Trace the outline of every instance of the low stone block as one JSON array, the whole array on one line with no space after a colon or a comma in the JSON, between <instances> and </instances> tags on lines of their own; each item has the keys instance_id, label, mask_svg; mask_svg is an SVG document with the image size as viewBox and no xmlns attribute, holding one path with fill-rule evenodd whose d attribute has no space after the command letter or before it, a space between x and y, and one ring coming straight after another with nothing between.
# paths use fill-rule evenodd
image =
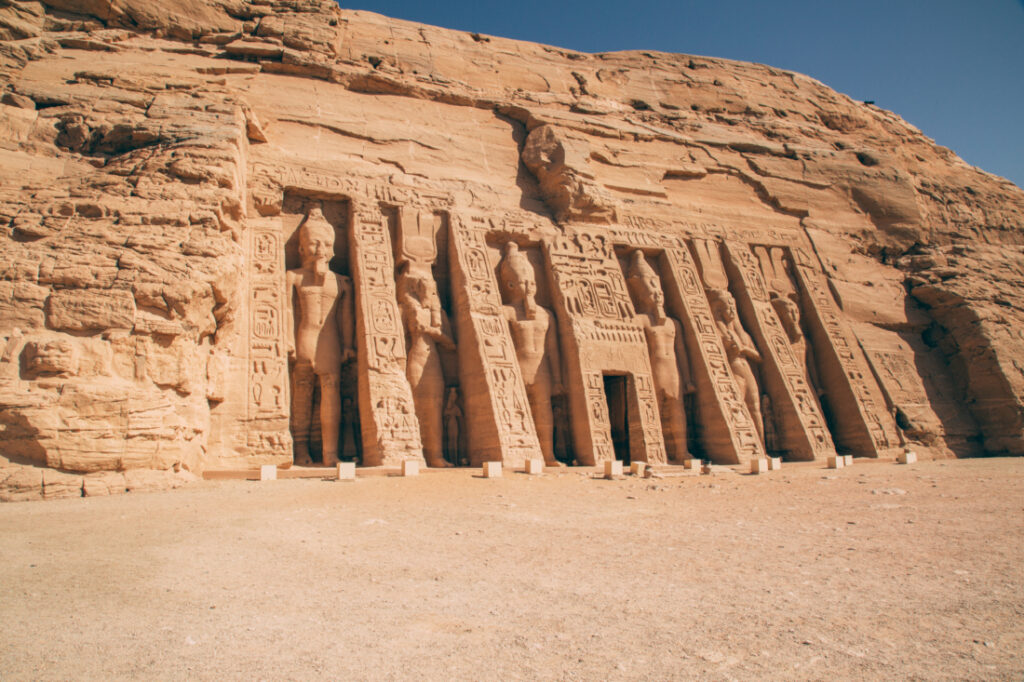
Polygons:
<instances>
[{"instance_id":1,"label":"low stone block","mask_svg":"<svg viewBox=\"0 0 1024 682\"><path fill-rule=\"evenodd\" d=\"M853 466L854 462L853 459L854 459L852 455L844 455L843 457L845 466Z\"/></svg>"},{"instance_id":2,"label":"low stone block","mask_svg":"<svg viewBox=\"0 0 1024 682\"><path fill-rule=\"evenodd\" d=\"M83 485L83 493L85 497L106 496L125 493L127 490L127 485L125 477L122 473L116 472L96 472L84 476Z\"/></svg>"},{"instance_id":3,"label":"low stone block","mask_svg":"<svg viewBox=\"0 0 1024 682\"><path fill-rule=\"evenodd\" d=\"M482 469L483 477L488 478L494 478L501 477L502 473L502 462L498 461L488 461L483 463Z\"/></svg>"},{"instance_id":4,"label":"low stone block","mask_svg":"<svg viewBox=\"0 0 1024 682\"><path fill-rule=\"evenodd\" d=\"M616 477L621 477L623 474L623 462L619 460L613 460L611 461L606 461L604 465L604 477L607 479L612 479Z\"/></svg>"},{"instance_id":5,"label":"low stone block","mask_svg":"<svg viewBox=\"0 0 1024 682\"><path fill-rule=\"evenodd\" d=\"M419 474L420 464L417 460L403 460L401 467L401 475L405 477L416 476Z\"/></svg>"},{"instance_id":6,"label":"low stone block","mask_svg":"<svg viewBox=\"0 0 1024 682\"><path fill-rule=\"evenodd\" d=\"M701 463L700 471L701 475L709 475L712 473L712 469L710 463Z\"/></svg>"},{"instance_id":7,"label":"low stone block","mask_svg":"<svg viewBox=\"0 0 1024 682\"><path fill-rule=\"evenodd\" d=\"M43 469L35 467L21 466L0 467L0 502L28 501L42 500L43 496Z\"/></svg>"},{"instance_id":8,"label":"low stone block","mask_svg":"<svg viewBox=\"0 0 1024 682\"><path fill-rule=\"evenodd\" d=\"M354 462L339 462L337 465L337 476L338 480L355 480L356 476L356 468Z\"/></svg>"},{"instance_id":9,"label":"low stone block","mask_svg":"<svg viewBox=\"0 0 1024 682\"><path fill-rule=\"evenodd\" d=\"M772 457L768 459L768 469L773 471L782 469L782 459L779 457Z\"/></svg>"},{"instance_id":10,"label":"low stone block","mask_svg":"<svg viewBox=\"0 0 1024 682\"><path fill-rule=\"evenodd\" d=\"M828 459L828 468L833 469L842 469L845 465L845 456L835 455L837 456L830 456Z\"/></svg>"},{"instance_id":11,"label":"low stone block","mask_svg":"<svg viewBox=\"0 0 1024 682\"><path fill-rule=\"evenodd\" d=\"M899 464L911 464L917 462L917 456L915 452L911 451L906 451L899 454L898 459Z\"/></svg>"},{"instance_id":12,"label":"low stone block","mask_svg":"<svg viewBox=\"0 0 1024 682\"><path fill-rule=\"evenodd\" d=\"M751 460L751 464L750 473L757 474L766 473L769 469L768 458L756 458Z\"/></svg>"},{"instance_id":13,"label":"low stone block","mask_svg":"<svg viewBox=\"0 0 1024 682\"><path fill-rule=\"evenodd\" d=\"M544 469L544 460L538 459L530 459L526 461L526 473L532 475L539 475L543 473Z\"/></svg>"},{"instance_id":14,"label":"low stone block","mask_svg":"<svg viewBox=\"0 0 1024 682\"><path fill-rule=\"evenodd\" d=\"M643 476L647 467L647 462L632 462L630 465L630 474L637 476Z\"/></svg>"},{"instance_id":15,"label":"low stone block","mask_svg":"<svg viewBox=\"0 0 1024 682\"><path fill-rule=\"evenodd\" d=\"M260 468L260 480L262 481L277 480L277 467L274 465L262 465Z\"/></svg>"}]
</instances>

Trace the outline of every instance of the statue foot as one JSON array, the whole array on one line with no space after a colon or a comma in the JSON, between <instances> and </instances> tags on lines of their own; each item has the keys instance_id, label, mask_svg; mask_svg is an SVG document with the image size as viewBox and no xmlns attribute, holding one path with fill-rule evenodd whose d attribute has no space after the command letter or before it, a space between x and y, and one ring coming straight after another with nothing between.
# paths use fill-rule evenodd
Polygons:
<instances>
[{"instance_id":1,"label":"statue foot","mask_svg":"<svg viewBox=\"0 0 1024 682\"><path fill-rule=\"evenodd\" d=\"M296 444L293 451L294 455L293 456L294 464L300 466L308 466L313 464L309 454L308 447Z\"/></svg>"},{"instance_id":2,"label":"statue foot","mask_svg":"<svg viewBox=\"0 0 1024 682\"><path fill-rule=\"evenodd\" d=\"M447 468L452 466L452 464L443 458L435 458L431 459L427 459L427 466L431 468Z\"/></svg>"},{"instance_id":3,"label":"statue foot","mask_svg":"<svg viewBox=\"0 0 1024 682\"><path fill-rule=\"evenodd\" d=\"M565 467L566 465L562 462L556 459L546 460L544 465L547 467Z\"/></svg>"},{"instance_id":4,"label":"statue foot","mask_svg":"<svg viewBox=\"0 0 1024 682\"><path fill-rule=\"evenodd\" d=\"M323 460L323 466L335 466L339 463L339 459L336 453L332 454L324 453Z\"/></svg>"}]
</instances>

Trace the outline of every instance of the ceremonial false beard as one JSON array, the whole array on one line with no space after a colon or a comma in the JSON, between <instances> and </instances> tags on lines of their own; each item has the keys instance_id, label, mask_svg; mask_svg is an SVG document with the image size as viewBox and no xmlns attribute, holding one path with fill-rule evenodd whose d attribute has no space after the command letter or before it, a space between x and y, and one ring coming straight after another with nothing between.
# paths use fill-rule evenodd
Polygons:
<instances>
[{"instance_id":1,"label":"ceremonial false beard","mask_svg":"<svg viewBox=\"0 0 1024 682\"><path fill-rule=\"evenodd\" d=\"M314 262L314 271L317 276L321 277L325 277L329 272L329 259L319 259Z\"/></svg>"}]
</instances>

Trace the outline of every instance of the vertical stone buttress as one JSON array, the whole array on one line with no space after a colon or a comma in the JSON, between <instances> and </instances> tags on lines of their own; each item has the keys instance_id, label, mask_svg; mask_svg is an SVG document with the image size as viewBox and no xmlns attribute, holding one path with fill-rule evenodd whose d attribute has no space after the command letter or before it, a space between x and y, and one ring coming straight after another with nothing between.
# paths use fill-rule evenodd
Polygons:
<instances>
[{"instance_id":1,"label":"vertical stone buttress","mask_svg":"<svg viewBox=\"0 0 1024 682\"><path fill-rule=\"evenodd\" d=\"M675 248L668 248L665 253L669 267L663 271L663 279L683 303L682 323L697 391L696 408L699 431L698 440L707 457L716 463L746 465L751 459L765 457L764 448L736 385L697 267L686 245L681 243Z\"/></svg>"},{"instance_id":2,"label":"vertical stone buttress","mask_svg":"<svg viewBox=\"0 0 1024 682\"><path fill-rule=\"evenodd\" d=\"M489 262L483 229L474 229L472 223L452 215L449 242L449 257L459 348L460 383L463 393L470 460L474 466L486 461L502 461L506 467L524 467L525 460L540 457L540 447L515 349L503 311L497 281Z\"/></svg>"},{"instance_id":3,"label":"vertical stone buttress","mask_svg":"<svg viewBox=\"0 0 1024 682\"><path fill-rule=\"evenodd\" d=\"M819 409L813 388L809 386L801 359L795 357L787 335L770 302L770 296L756 259L747 244L725 241L728 262L733 271L731 278L737 286L737 304L742 318L748 321L750 330L762 356L761 373L764 390L770 397L780 443L788 459L805 460L823 459L835 454L835 448L824 418Z\"/></svg>"},{"instance_id":4,"label":"vertical stone buttress","mask_svg":"<svg viewBox=\"0 0 1024 682\"><path fill-rule=\"evenodd\" d=\"M356 333L359 377L359 404L364 466L396 466L406 459L423 460L423 449L411 391L406 375L405 335L396 297L394 256L388 227L380 208L352 201L350 237L350 264L356 295Z\"/></svg>"},{"instance_id":5,"label":"vertical stone buttress","mask_svg":"<svg viewBox=\"0 0 1024 682\"><path fill-rule=\"evenodd\" d=\"M284 246L280 219L266 218L247 221L247 249L248 337L247 441L248 455L258 457L260 462L289 463L292 459L292 441L289 428L290 396L285 322L288 318Z\"/></svg>"},{"instance_id":6,"label":"vertical stone buttress","mask_svg":"<svg viewBox=\"0 0 1024 682\"><path fill-rule=\"evenodd\" d=\"M886 408L884 399L860 347L838 309L823 274L814 259L804 249L793 249L791 253L796 277L803 301L802 306L811 337L808 341L814 345L820 378L831 408L837 444L858 455L878 457L896 449L899 445L895 422Z\"/></svg>"}]
</instances>

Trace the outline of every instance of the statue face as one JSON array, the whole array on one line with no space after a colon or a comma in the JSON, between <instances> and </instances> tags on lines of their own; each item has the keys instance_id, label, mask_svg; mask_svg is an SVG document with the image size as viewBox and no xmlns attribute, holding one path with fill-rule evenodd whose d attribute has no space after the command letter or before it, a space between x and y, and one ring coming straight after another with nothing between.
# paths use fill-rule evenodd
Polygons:
<instances>
[{"instance_id":1,"label":"statue face","mask_svg":"<svg viewBox=\"0 0 1024 682\"><path fill-rule=\"evenodd\" d=\"M333 234L329 234L326 230L306 230L300 236L300 252L304 265L308 266L327 263L333 255Z\"/></svg>"},{"instance_id":2,"label":"statue face","mask_svg":"<svg viewBox=\"0 0 1024 682\"><path fill-rule=\"evenodd\" d=\"M636 290L638 292L643 308L647 310L662 311L664 304L664 294L657 278L651 277L644 277L639 280L639 285Z\"/></svg>"}]
</instances>

